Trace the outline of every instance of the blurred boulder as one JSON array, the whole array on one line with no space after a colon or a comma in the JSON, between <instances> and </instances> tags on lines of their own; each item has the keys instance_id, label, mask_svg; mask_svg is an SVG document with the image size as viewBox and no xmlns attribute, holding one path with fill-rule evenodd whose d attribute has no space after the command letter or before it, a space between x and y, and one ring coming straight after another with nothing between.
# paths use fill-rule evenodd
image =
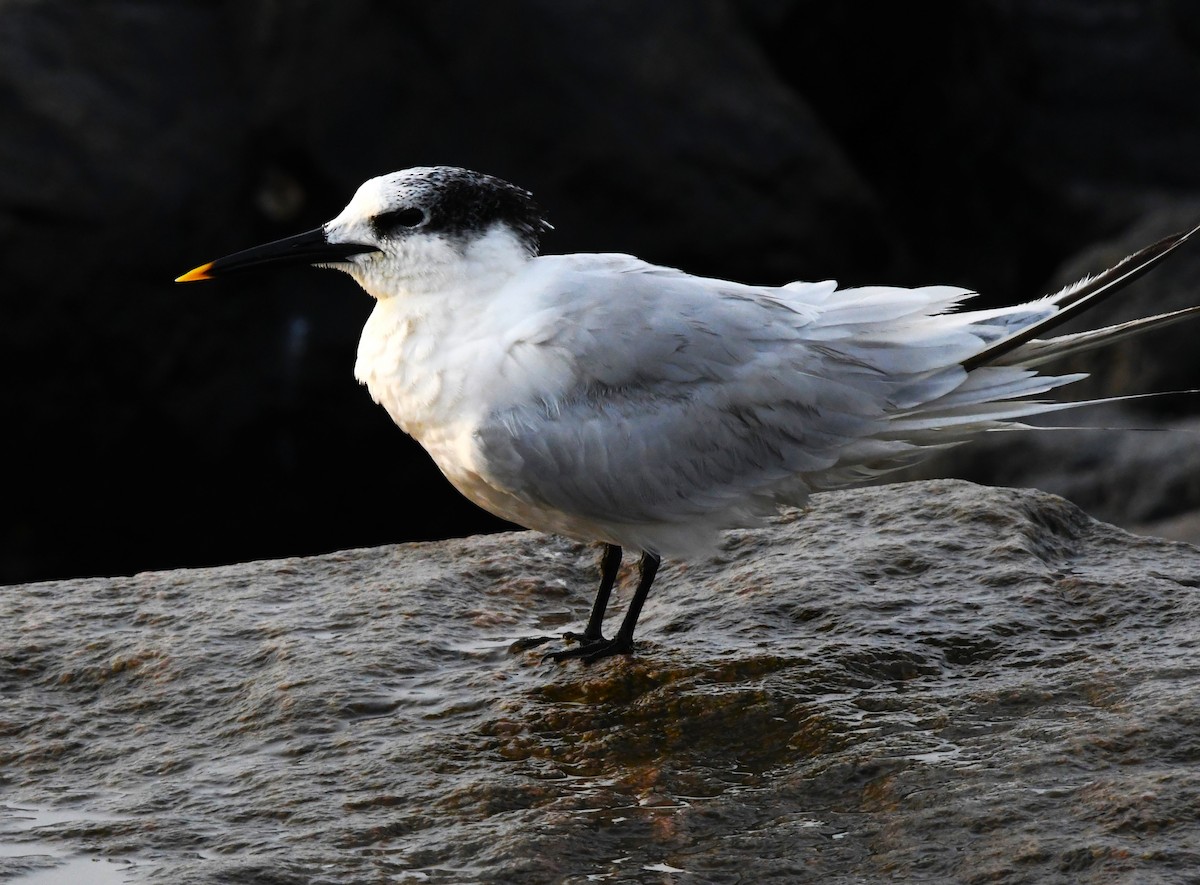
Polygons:
<instances>
[{"instance_id":1,"label":"blurred boulder","mask_svg":"<svg viewBox=\"0 0 1200 885\"><path fill-rule=\"evenodd\" d=\"M6 282L0 327L11 514L0 533L0 582L206 563L491 529L501 524L462 501L351 379L356 337L371 303L346 277L300 271L203 287L174 287L169 280L203 260L317 225L337 212L364 178L413 164L450 163L488 170L534 190L557 229L546 241L548 251L619 250L702 273L756 282L835 277L845 284L945 282L980 288L991 302L1030 296L1065 255L1118 231L1153 208L1200 192L1200 119L1196 13L1185 3L986 2L952 7L884 4L850 8L801 0L610 3L385 3L374 0L166 4L7 1L0 3L0 260Z\"/></svg>"}]
</instances>

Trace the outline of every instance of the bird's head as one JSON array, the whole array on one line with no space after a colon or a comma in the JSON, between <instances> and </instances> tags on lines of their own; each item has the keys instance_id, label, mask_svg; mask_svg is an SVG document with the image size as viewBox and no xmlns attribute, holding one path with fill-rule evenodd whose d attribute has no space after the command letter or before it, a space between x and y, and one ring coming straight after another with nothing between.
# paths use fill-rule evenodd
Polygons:
<instances>
[{"instance_id":1,"label":"bird's head","mask_svg":"<svg viewBox=\"0 0 1200 885\"><path fill-rule=\"evenodd\" d=\"M177 282L201 280L250 269L287 264L306 264L340 269L352 275L370 294L381 299L403 292L429 291L455 283L457 277L506 272L537 254L540 234L549 227L530 193L499 178L455 167L417 167L367 180L337 217L314 230L236 253L201 266L177 278Z\"/></svg>"}]
</instances>

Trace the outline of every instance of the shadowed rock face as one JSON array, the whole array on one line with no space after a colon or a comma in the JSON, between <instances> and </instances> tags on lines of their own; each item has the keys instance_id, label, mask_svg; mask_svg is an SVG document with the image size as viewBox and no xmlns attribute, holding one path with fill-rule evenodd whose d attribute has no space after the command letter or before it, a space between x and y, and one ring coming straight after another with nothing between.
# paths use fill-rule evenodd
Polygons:
<instances>
[{"instance_id":1,"label":"shadowed rock face","mask_svg":"<svg viewBox=\"0 0 1200 885\"><path fill-rule=\"evenodd\" d=\"M0 541L0 582L203 564L494 529L499 525L451 492L418 447L403 439L351 379L356 337L371 305L350 281L335 274L296 273L182 292L169 281L199 262L329 220L365 178L415 164L457 164L499 175L532 190L557 228L544 242L548 251L625 251L701 273L754 282L837 278L843 283L962 284L1000 302L1036 296L1060 261L1168 204L1191 205L1200 189L1199 8L1191 1L995 0L940 6L929 15L899 3L871 8L808 0L666 0L637 4L532 1L401 4L380 0L154 3L0 2L0 364L8 381L0 395L9 478ZM360 483L364 453L387 453L389 468ZM1141 363L1115 373L1135 381L1164 374ZM1158 273L1139 288L1140 304L1156 303ZM1173 363L1161 343L1151 364ZM400 502L423 503L411 517Z\"/></svg>"},{"instance_id":2,"label":"shadowed rock face","mask_svg":"<svg viewBox=\"0 0 1200 885\"><path fill-rule=\"evenodd\" d=\"M810 511L756 531L731 533L709 561L665 565L642 620L637 655L592 666L541 664L537 653L510 653L512 638L578 627L590 606L596 551L531 533L357 550L320 557L0 589L0 678L6 702L0 772L7 791L0 826L6 854L87 852L152 879L185 883L366 879L422 873L432 883L642 881L676 868L703 882L892 880L1048 882L1173 880L1200 864L1200 737L1200 549L1128 535L1052 496L939 481L817 496ZM49 857L0 860L4 872L66 863Z\"/></svg>"}]
</instances>

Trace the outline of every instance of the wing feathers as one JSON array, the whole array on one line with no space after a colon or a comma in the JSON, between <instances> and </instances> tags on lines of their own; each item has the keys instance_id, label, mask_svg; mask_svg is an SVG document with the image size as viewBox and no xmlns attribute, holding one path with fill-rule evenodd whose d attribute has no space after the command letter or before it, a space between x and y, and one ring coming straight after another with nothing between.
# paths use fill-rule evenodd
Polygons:
<instances>
[{"instance_id":1,"label":"wing feathers","mask_svg":"<svg viewBox=\"0 0 1200 885\"><path fill-rule=\"evenodd\" d=\"M543 294L545 316L526 326L514 322L510 348L494 373L513 393L488 399L495 411L475 418L471 432L479 475L515 505L505 513L538 528L538 513L560 514L541 523L553 531L576 525L604 525L608 540L669 555L720 528L742 525L782 504L800 504L810 492L871 479L980 432L1020 427L1019 418L1136 396L1070 403L1035 400L1086 375L1038 375L1034 366L1200 315L1199 306L1056 338L1037 337L1116 292L1152 268L1196 233L1200 226L1157 242L1099 275L1027 304L979 311L954 310L973 293L953 287L896 288L868 287L838 291L831 281L767 289L694 277L624 256L561 256L537 260L539 278L522 284Z\"/></svg>"}]
</instances>

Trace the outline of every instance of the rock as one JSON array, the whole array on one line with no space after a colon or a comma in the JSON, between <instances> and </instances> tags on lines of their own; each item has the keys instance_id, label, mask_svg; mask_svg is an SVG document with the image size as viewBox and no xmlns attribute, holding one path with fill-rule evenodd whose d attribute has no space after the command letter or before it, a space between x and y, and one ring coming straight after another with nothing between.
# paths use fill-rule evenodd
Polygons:
<instances>
[{"instance_id":1,"label":"rock","mask_svg":"<svg viewBox=\"0 0 1200 885\"><path fill-rule=\"evenodd\" d=\"M990 485L1034 487L1065 497L1095 516L1141 534L1159 534L1200 544L1200 533L1190 533L1197 523L1188 516L1200 510L1200 447L1196 446L1200 423L1194 419L1175 422L1159 422L1118 410L1090 412L1080 421L1099 429L993 434L973 444L955 449L905 473L906 478L952 476Z\"/></svg>"},{"instance_id":2,"label":"rock","mask_svg":"<svg viewBox=\"0 0 1200 885\"><path fill-rule=\"evenodd\" d=\"M186 884L271 879L338 881L405 878L462 883L586 881L588 876L640 881L678 871L695 881L987 881L1172 880L1190 875L1199 861L1200 669L1194 657L1200 621L1200 548L1129 535L1050 495L939 481L817 496L809 513L729 536L709 561L665 565L640 625L637 655L590 666L540 664L537 652L509 653L512 638L578 626L590 608L596 553L584 546L529 533L348 551L319 557L4 588L0 672L8 705L0 761L7 797L0 821L10 867L82 852L130 863L132 875ZM22 817L59 822L31 830Z\"/></svg>"},{"instance_id":3,"label":"rock","mask_svg":"<svg viewBox=\"0 0 1200 885\"><path fill-rule=\"evenodd\" d=\"M1154 209L1200 190L1200 168L1190 159L1200 154L1200 104L1182 99L1200 89L1200 31L1194 4L1179 0L1164 3L1012 0L938 6L935 13L914 18L912 6L877 3L866 16L852 5L803 0L787 2L750 3L762 40L784 79L803 94L865 179L872 185L914 259L915 283L949 282L977 288L1003 303L1030 297L1029 288L1046 278L1063 258Z\"/></svg>"}]
</instances>

